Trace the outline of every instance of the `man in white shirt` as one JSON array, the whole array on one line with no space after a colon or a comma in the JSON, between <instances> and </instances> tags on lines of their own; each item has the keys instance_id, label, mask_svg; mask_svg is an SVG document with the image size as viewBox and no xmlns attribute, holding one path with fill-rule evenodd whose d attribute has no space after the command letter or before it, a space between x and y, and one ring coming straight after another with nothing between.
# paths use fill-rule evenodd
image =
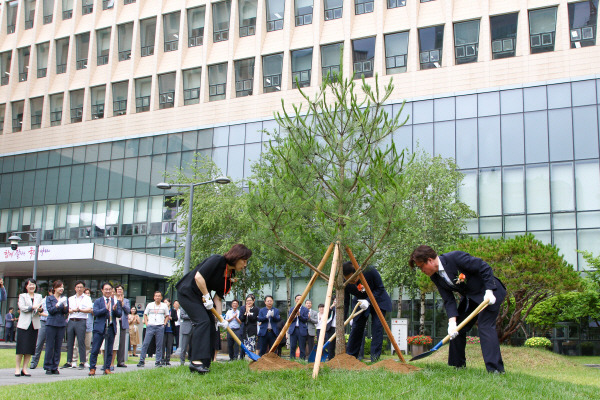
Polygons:
<instances>
[{"instance_id":1,"label":"man in white shirt","mask_svg":"<svg viewBox=\"0 0 600 400\"><path fill-rule=\"evenodd\" d=\"M238 338L241 337L242 331L241 327L240 314L238 307L239 307L239 302L237 299L233 299L231 305L232 308L228 310L224 319L229 323L229 327L234 333ZM239 354L239 346L228 332L227 335L227 342L230 361L233 361L237 359Z\"/></svg>"},{"instance_id":2,"label":"man in white shirt","mask_svg":"<svg viewBox=\"0 0 600 400\"><path fill-rule=\"evenodd\" d=\"M61 368L70 368L75 366L72 365L73 357L73 350L75 338L77 339L79 354L79 370L85 369L86 356L85 345L86 325L87 317L92 311L93 305L90 298L83 293L85 286L83 281L79 280L75 284L75 295L68 298L69 310L69 318L67 326L67 361Z\"/></svg>"},{"instance_id":3,"label":"man in white shirt","mask_svg":"<svg viewBox=\"0 0 600 400\"><path fill-rule=\"evenodd\" d=\"M163 347L164 327L168 323L169 313L168 306L162 302L162 294L159 290L154 293L154 302L147 305L144 314L144 323L146 326L146 335L145 335L140 356L140 360L137 366L140 367L145 367L145 359L152 337L155 337L156 349L156 356L155 367L161 367Z\"/></svg>"}]
</instances>

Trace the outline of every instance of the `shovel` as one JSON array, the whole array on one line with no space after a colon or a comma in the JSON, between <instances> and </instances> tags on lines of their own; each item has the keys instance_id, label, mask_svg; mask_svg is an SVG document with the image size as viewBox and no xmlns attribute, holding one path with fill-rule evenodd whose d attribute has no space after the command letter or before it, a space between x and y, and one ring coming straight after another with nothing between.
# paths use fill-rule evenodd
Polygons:
<instances>
[{"instance_id":1,"label":"shovel","mask_svg":"<svg viewBox=\"0 0 600 400\"><path fill-rule=\"evenodd\" d=\"M488 305L489 300L484 300L469 316L458 325L457 331L459 331L466 325ZM434 346L431 350L418 355L413 357L408 361L413 361L421 359L427 357L440 348L450 340L450 335L447 335L446 337Z\"/></svg>"},{"instance_id":2,"label":"shovel","mask_svg":"<svg viewBox=\"0 0 600 400\"><path fill-rule=\"evenodd\" d=\"M231 329L232 328L227 327L227 330L234 340L247 355L251 360L256 361L261 358L258 355L248 350L245 346L235 334ZM221 316L215 309L216 308L212 308L211 311L216 318L217 318L219 322L223 322L223 320Z\"/></svg>"},{"instance_id":3,"label":"shovel","mask_svg":"<svg viewBox=\"0 0 600 400\"><path fill-rule=\"evenodd\" d=\"M322 349L322 353L321 362L326 361L329 355L327 351L327 345L335 339L336 335L335 332L324 345ZM354 309L352 313L344 323L345 327L352 319L360 314L366 310L362 309L356 313L356 309L360 306L357 304ZM311 352L308 358L308 362L311 363L315 361L316 356L317 346L315 346Z\"/></svg>"}]
</instances>

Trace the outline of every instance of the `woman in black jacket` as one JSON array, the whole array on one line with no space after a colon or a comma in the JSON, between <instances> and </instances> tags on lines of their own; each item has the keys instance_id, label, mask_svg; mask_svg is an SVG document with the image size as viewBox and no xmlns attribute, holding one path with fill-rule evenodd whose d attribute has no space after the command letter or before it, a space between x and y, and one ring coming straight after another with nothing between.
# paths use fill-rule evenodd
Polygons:
<instances>
[{"instance_id":1,"label":"woman in black jacket","mask_svg":"<svg viewBox=\"0 0 600 400\"><path fill-rule=\"evenodd\" d=\"M245 300L245 306L240 307L240 316L239 318L243 325L243 345L250 351L252 351L258 354L258 350L256 349L257 327L257 317L260 309L254 305L255 301L255 297L253 294L249 294ZM241 357L244 358L244 352L241 352Z\"/></svg>"}]
</instances>

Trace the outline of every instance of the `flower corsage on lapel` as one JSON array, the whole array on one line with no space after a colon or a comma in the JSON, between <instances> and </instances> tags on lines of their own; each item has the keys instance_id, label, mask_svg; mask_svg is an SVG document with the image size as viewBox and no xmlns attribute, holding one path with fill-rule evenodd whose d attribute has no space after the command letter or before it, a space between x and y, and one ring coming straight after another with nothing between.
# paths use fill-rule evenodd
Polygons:
<instances>
[{"instance_id":1,"label":"flower corsage on lapel","mask_svg":"<svg viewBox=\"0 0 600 400\"><path fill-rule=\"evenodd\" d=\"M456 279L455 282L456 286L457 285L461 284L466 283L466 276L462 273L460 273Z\"/></svg>"}]
</instances>

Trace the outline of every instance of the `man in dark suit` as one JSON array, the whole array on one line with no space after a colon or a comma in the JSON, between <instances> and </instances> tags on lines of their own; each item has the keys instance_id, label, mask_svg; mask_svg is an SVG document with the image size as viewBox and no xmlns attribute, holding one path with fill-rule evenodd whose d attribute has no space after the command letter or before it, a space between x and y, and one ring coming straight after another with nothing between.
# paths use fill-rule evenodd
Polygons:
<instances>
[{"instance_id":1,"label":"man in dark suit","mask_svg":"<svg viewBox=\"0 0 600 400\"><path fill-rule=\"evenodd\" d=\"M126 344L126 339L129 328L128 316L131 310L130 303L129 299L124 297L124 290L123 285L119 284L115 286L116 297L118 302L121 303L122 313L124 317L120 319L120 323L117 332L119 339L119 347L117 351L117 367L122 368L126 368L125 360Z\"/></svg>"},{"instance_id":2,"label":"man in dark suit","mask_svg":"<svg viewBox=\"0 0 600 400\"><path fill-rule=\"evenodd\" d=\"M114 299L112 295L113 291L112 283L106 282L102 284L102 290L103 296L96 300L93 305L93 313L94 317L92 347L89 363L90 367L89 376L95 376L97 359L103 341L106 341L103 370L105 375L111 374L110 367L112 362L113 344L118 328L116 319L122 317L122 311L121 302Z\"/></svg>"},{"instance_id":3,"label":"man in dark suit","mask_svg":"<svg viewBox=\"0 0 600 400\"><path fill-rule=\"evenodd\" d=\"M274 343L280 331L278 328L277 324L281 319L279 310L273 307L273 297L268 294L265 298L265 307L259 310L257 319L259 324L259 330L257 335L259 339L260 356L266 354L270 349Z\"/></svg>"},{"instance_id":4,"label":"man in dark suit","mask_svg":"<svg viewBox=\"0 0 600 400\"><path fill-rule=\"evenodd\" d=\"M306 347L306 340L308 332L307 322L309 318L309 311L305 306L301 306L295 318L291 323L289 327L290 345L290 358L295 360L295 354L297 345L300 349L300 358L305 361L306 355L305 351ZM295 295L295 305L301 299L301 295ZM292 307L288 313L288 318L293 310Z\"/></svg>"},{"instance_id":5,"label":"man in dark suit","mask_svg":"<svg viewBox=\"0 0 600 400\"><path fill-rule=\"evenodd\" d=\"M411 268L417 267L433 281L442 297L449 321L448 326L448 333L451 338L449 352L448 365L460 368L466 366L465 349L466 345L466 334L477 321L484 361L488 372L497 373L503 373L504 369L496 329L496 320L502 303L506 295L506 289L500 280L495 277L490 266L482 260L462 251L455 251L439 255L429 246L421 245L414 250L409 261ZM483 300L489 300L489 305L467 324L461 331L457 332L456 328ZM453 292L459 293L461 298L458 308Z\"/></svg>"},{"instance_id":6,"label":"man in dark suit","mask_svg":"<svg viewBox=\"0 0 600 400\"><path fill-rule=\"evenodd\" d=\"M347 354L351 355L358 358L364 334L365 327L370 314L371 318L371 331L372 337L370 357L373 362L378 360L382 352L383 334L383 326L374 309L367 300L368 296L365 290L359 282L358 276L346 286L345 293L345 305L349 304L350 295L354 295L351 305L352 310L358 302L361 308L367 310L355 318L354 318L346 350ZM363 275L384 317L387 311L392 311L392 303L389 295L384 286L380 275L375 267L369 266L363 271ZM348 261L343 264L343 273L346 280L354 274L355 270L352 263Z\"/></svg>"}]
</instances>

